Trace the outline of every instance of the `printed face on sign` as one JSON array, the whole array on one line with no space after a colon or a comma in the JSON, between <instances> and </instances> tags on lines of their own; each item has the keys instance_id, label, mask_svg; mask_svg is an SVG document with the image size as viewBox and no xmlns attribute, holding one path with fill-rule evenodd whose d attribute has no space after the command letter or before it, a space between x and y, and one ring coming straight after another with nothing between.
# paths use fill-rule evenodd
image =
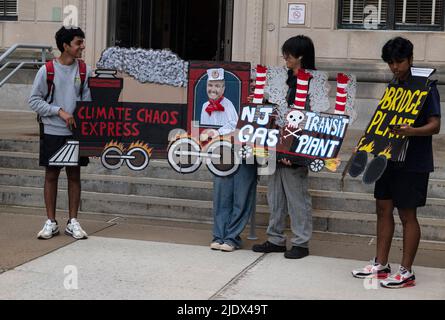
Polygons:
<instances>
[{"instance_id":1,"label":"printed face on sign","mask_svg":"<svg viewBox=\"0 0 445 320\"><path fill-rule=\"evenodd\" d=\"M251 68L250 63L235 63L205 61L201 62L191 62L189 66L188 100L188 126L189 134L191 134L193 128L200 128L199 136L204 130L211 129L216 130L221 134L228 134L230 130L234 130L239 117L239 113L241 108L241 102L246 102L249 91L248 86L250 79Z\"/></svg>"},{"instance_id":2,"label":"printed face on sign","mask_svg":"<svg viewBox=\"0 0 445 320\"><path fill-rule=\"evenodd\" d=\"M208 81L207 86L207 93L209 98L213 100L217 100L221 98L224 94L225 90L225 84L224 80L220 80L222 81Z\"/></svg>"}]
</instances>

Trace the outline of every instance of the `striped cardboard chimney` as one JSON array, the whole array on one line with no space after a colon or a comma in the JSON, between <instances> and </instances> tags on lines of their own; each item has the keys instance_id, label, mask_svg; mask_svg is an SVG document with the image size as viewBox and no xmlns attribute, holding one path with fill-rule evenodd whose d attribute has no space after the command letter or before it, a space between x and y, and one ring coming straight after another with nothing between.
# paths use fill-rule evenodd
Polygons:
<instances>
[{"instance_id":1,"label":"striped cardboard chimney","mask_svg":"<svg viewBox=\"0 0 445 320\"><path fill-rule=\"evenodd\" d=\"M348 76L346 74L340 73L339 73L337 77L337 92L336 99L335 114L337 114L341 115L345 114L347 101L347 90L348 82L350 81Z\"/></svg>"},{"instance_id":2,"label":"striped cardboard chimney","mask_svg":"<svg viewBox=\"0 0 445 320\"><path fill-rule=\"evenodd\" d=\"M309 82L312 77L310 73L303 69L299 69L297 76L297 86L295 99L294 108L300 110L305 110L305 107L308 94L309 90Z\"/></svg>"},{"instance_id":3,"label":"striped cardboard chimney","mask_svg":"<svg viewBox=\"0 0 445 320\"><path fill-rule=\"evenodd\" d=\"M266 83L267 69L268 71L267 67L260 65L258 65L256 69L257 74L256 81L253 104L262 104L264 99L264 91Z\"/></svg>"}]
</instances>

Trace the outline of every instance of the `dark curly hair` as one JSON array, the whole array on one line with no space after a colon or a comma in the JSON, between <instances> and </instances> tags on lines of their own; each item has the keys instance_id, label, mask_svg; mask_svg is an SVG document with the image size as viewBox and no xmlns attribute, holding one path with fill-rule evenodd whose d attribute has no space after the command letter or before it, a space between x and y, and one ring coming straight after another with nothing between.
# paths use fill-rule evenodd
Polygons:
<instances>
[{"instance_id":1,"label":"dark curly hair","mask_svg":"<svg viewBox=\"0 0 445 320\"><path fill-rule=\"evenodd\" d=\"M407 39L401 37L397 37L388 41L384 46L382 50L382 58L386 63L399 62L405 59L410 59L413 57L413 53L414 47L411 41Z\"/></svg>"},{"instance_id":2,"label":"dark curly hair","mask_svg":"<svg viewBox=\"0 0 445 320\"><path fill-rule=\"evenodd\" d=\"M55 41L56 39L57 46L61 53L65 52L63 44L64 45L65 44L71 45L69 44L75 39L73 38L78 37L84 39L85 37L85 33L81 30L83 29L73 27L71 28L67 28L63 25L57 32L55 36Z\"/></svg>"}]
</instances>

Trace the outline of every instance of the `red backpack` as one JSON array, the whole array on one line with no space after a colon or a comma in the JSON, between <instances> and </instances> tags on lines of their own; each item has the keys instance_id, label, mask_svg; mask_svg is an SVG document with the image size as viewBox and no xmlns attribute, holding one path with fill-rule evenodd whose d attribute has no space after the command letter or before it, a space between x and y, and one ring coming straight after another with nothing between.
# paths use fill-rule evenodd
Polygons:
<instances>
[{"instance_id":1,"label":"red backpack","mask_svg":"<svg viewBox=\"0 0 445 320\"><path fill-rule=\"evenodd\" d=\"M47 77L48 93L46 97L45 96L45 101L46 101L50 104L53 102L54 96L55 87L54 82L55 75L54 60L50 60L52 61L49 61L45 64L47 73ZM79 73L81 81L80 90L79 94L82 100L83 91L83 88L86 81L87 72L87 68L86 64L83 60L79 59L77 59L79 68ZM51 98L49 102L48 99L50 96L51 96Z\"/></svg>"}]
</instances>

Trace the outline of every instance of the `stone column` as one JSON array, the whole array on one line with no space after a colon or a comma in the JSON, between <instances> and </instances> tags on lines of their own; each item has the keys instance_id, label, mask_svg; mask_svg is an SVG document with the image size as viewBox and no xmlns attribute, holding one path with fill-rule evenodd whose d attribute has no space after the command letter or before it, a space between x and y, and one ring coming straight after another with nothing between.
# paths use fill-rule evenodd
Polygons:
<instances>
[{"instance_id":1,"label":"stone column","mask_svg":"<svg viewBox=\"0 0 445 320\"><path fill-rule=\"evenodd\" d=\"M232 60L237 61L244 61L251 62L252 66L261 63L262 49L263 12L264 0L246 0L244 1L235 1L234 6L234 26Z\"/></svg>"},{"instance_id":2,"label":"stone column","mask_svg":"<svg viewBox=\"0 0 445 320\"><path fill-rule=\"evenodd\" d=\"M278 59L281 55L280 30L280 17L282 5L282 1L270 0L265 0L264 9L265 7L263 34L263 42L262 63L266 65L272 66L276 66L282 64L282 60Z\"/></svg>"},{"instance_id":3,"label":"stone column","mask_svg":"<svg viewBox=\"0 0 445 320\"><path fill-rule=\"evenodd\" d=\"M80 18L80 21L85 21L85 30L87 42L87 46L85 54L85 60L90 65L95 66L106 46L108 24L108 0L103 0L87 1L83 0L86 4L85 19Z\"/></svg>"}]
</instances>

